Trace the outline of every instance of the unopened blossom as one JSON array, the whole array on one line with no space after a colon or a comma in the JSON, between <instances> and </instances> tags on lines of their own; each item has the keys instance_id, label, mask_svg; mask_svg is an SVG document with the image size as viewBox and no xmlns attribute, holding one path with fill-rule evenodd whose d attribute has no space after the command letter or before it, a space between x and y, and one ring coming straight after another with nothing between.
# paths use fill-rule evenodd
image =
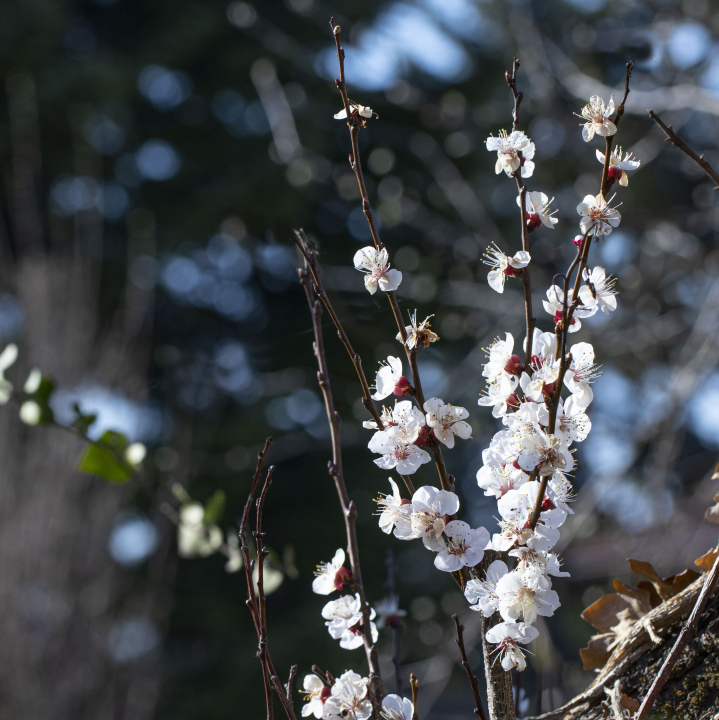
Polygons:
<instances>
[{"instance_id":1,"label":"unopened blossom","mask_svg":"<svg viewBox=\"0 0 719 720\"><path fill-rule=\"evenodd\" d=\"M383 720L412 720L413 712L413 705L411 700L395 694L388 694L382 701L382 708L380 716Z\"/></svg>"},{"instance_id":2,"label":"unopened blossom","mask_svg":"<svg viewBox=\"0 0 719 720\"><path fill-rule=\"evenodd\" d=\"M363 643L363 638L361 626L363 621L362 603L358 593L353 596L346 595L326 604L322 611L322 616L326 621L325 623L332 638L340 640L340 647L347 649L354 649L360 647ZM370 630L373 642L377 640L378 632L374 622L370 622ZM375 610L370 611L370 621L375 618Z\"/></svg>"},{"instance_id":3,"label":"unopened blossom","mask_svg":"<svg viewBox=\"0 0 719 720\"><path fill-rule=\"evenodd\" d=\"M521 672L526 668L526 660L520 645L529 643L538 637L538 631L533 627L524 623L502 622L489 629L485 636L488 642L496 645L503 669L508 671L515 667Z\"/></svg>"},{"instance_id":4,"label":"unopened blossom","mask_svg":"<svg viewBox=\"0 0 719 720\"><path fill-rule=\"evenodd\" d=\"M392 356L388 356L386 363L381 363L381 367L377 372L375 382L375 392L371 397L376 400L381 400L386 398L395 392L395 388L402 377L402 363L399 358Z\"/></svg>"},{"instance_id":5,"label":"unopened blossom","mask_svg":"<svg viewBox=\"0 0 719 720\"><path fill-rule=\"evenodd\" d=\"M609 206L603 195L600 193L595 196L591 195L586 195L584 199L577 207L577 213L581 216L580 227L582 233L600 237L610 234L613 228L618 227L621 221L621 216L617 209Z\"/></svg>"},{"instance_id":6,"label":"unopened blossom","mask_svg":"<svg viewBox=\"0 0 719 720\"><path fill-rule=\"evenodd\" d=\"M432 486L425 486L418 489L412 497L412 509L411 516L412 538L421 538L428 549L438 552L444 548L444 544L441 538L452 515L456 514L459 508L459 500L456 494L449 491L441 490Z\"/></svg>"},{"instance_id":7,"label":"unopened blossom","mask_svg":"<svg viewBox=\"0 0 719 720\"><path fill-rule=\"evenodd\" d=\"M573 462L571 455L558 437L542 433L537 433L526 437L522 441L522 450L517 461L522 469L529 472L537 468L540 476L552 475L555 470L571 469Z\"/></svg>"},{"instance_id":8,"label":"unopened blossom","mask_svg":"<svg viewBox=\"0 0 719 720\"><path fill-rule=\"evenodd\" d=\"M370 119L374 113L370 107L354 103L350 103L350 114L356 114L363 118ZM347 110L344 108L333 116L336 119L347 119Z\"/></svg>"},{"instance_id":9,"label":"unopened blossom","mask_svg":"<svg viewBox=\"0 0 719 720\"><path fill-rule=\"evenodd\" d=\"M488 282L491 288L500 293L503 293L506 277L517 275L520 270L528 265L531 260L530 254L525 251L519 251L513 257L509 257L500 251L496 245L488 247L483 256L482 262L486 265L495 268L488 273Z\"/></svg>"},{"instance_id":10,"label":"unopened blossom","mask_svg":"<svg viewBox=\"0 0 719 720\"><path fill-rule=\"evenodd\" d=\"M497 159L494 172L498 174L503 171L510 177L521 167L521 177L525 178L532 177L535 165L532 159L535 153L535 146L527 136L521 131L516 130L507 135L506 131L501 130L498 137L489 137L486 142L487 150L491 152L497 151Z\"/></svg>"},{"instance_id":11,"label":"unopened blossom","mask_svg":"<svg viewBox=\"0 0 719 720\"><path fill-rule=\"evenodd\" d=\"M496 585L496 593L499 598L499 611L503 619L507 621L516 621L521 620L528 624L533 624L538 615L547 617L551 616L560 604L557 593L553 591L547 578L537 568L531 567L524 571L515 570L501 577Z\"/></svg>"},{"instance_id":12,"label":"unopened blossom","mask_svg":"<svg viewBox=\"0 0 719 720\"><path fill-rule=\"evenodd\" d=\"M432 316L426 317L421 323L417 324L417 310L410 316L410 325L405 326L406 338L406 347L412 350L421 346L428 347L430 344L439 340L439 336L430 329L430 320ZM396 337L398 342L402 342L402 336L399 332Z\"/></svg>"},{"instance_id":13,"label":"unopened blossom","mask_svg":"<svg viewBox=\"0 0 719 720\"><path fill-rule=\"evenodd\" d=\"M554 230L554 226L559 220L553 216L556 211L549 212L549 206L552 202L554 198L550 199L543 192L527 192L525 196L525 209L526 213L528 230L531 232L541 226L547 227ZM521 209L521 197L517 195L517 204Z\"/></svg>"},{"instance_id":14,"label":"unopened blossom","mask_svg":"<svg viewBox=\"0 0 719 720\"><path fill-rule=\"evenodd\" d=\"M492 414L495 418L500 417L507 413L510 409L516 409L519 405L519 400L515 392L518 382L518 378L505 375L501 375L487 385L484 395L479 397L478 404L482 406L493 406Z\"/></svg>"},{"instance_id":15,"label":"unopened blossom","mask_svg":"<svg viewBox=\"0 0 719 720\"><path fill-rule=\"evenodd\" d=\"M432 429L435 437L449 448L453 448L455 435L463 439L471 439L471 426L464 420L470 415L465 408L444 403L440 398L430 398L423 405L426 415L426 426Z\"/></svg>"},{"instance_id":16,"label":"unopened blossom","mask_svg":"<svg viewBox=\"0 0 719 720\"><path fill-rule=\"evenodd\" d=\"M498 337L486 351L488 360L484 367L482 374L490 383L505 373L510 376L518 375L521 369L522 361L520 357L513 353L514 345L514 339L511 333L506 333L504 341Z\"/></svg>"},{"instance_id":17,"label":"unopened blossom","mask_svg":"<svg viewBox=\"0 0 719 720\"><path fill-rule=\"evenodd\" d=\"M571 362L564 377L564 383L571 393L575 403L579 408L586 409L593 400L593 393L591 385L601 373L594 362L594 349L590 343L577 343L570 348Z\"/></svg>"},{"instance_id":18,"label":"unopened blossom","mask_svg":"<svg viewBox=\"0 0 719 720\"><path fill-rule=\"evenodd\" d=\"M394 269L389 269L388 253L386 249L378 250L370 245L356 252L353 260L355 268L365 273L364 281L367 290L373 295L378 289L387 292L396 290L402 281L402 273Z\"/></svg>"},{"instance_id":19,"label":"unopened blossom","mask_svg":"<svg viewBox=\"0 0 719 720\"><path fill-rule=\"evenodd\" d=\"M305 695L305 703L302 708L301 713L302 717L307 717L312 715L316 718L323 718L325 702L331 694L331 688L323 683L318 676L311 674L304 677L302 694Z\"/></svg>"},{"instance_id":20,"label":"unopened blossom","mask_svg":"<svg viewBox=\"0 0 719 720\"><path fill-rule=\"evenodd\" d=\"M327 698L324 708L324 720L369 720L372 716L373 711L371 701L367 699L368 687L368 680L353 671L347 671L336 680L331 690L331 695Z\"/></svg>"},{"instance_id":21,"label":"unopened blossom","mask_svg":"<svg viewBox=\"0 0 719 720\"><path fill-rule=\"evenodd\" d=\"M622 161L622 147L615 147L610 156L610 166L608 172L608 177L611 184L618 179L621 186L628 186L628 177L627 172L638 169L641 163L639 160L634 160L631 152L627 152ZM605 154L598 149L596 149L596 157L603 166L605 162Z\"/></svg>"},{"instance_id":22,"label":"unopened blossom","mask_svg":"<svg viewBox=\"0 0 719 720\"><path fill-rule=\"evenodd\" d=\"M6 404L11 397L13 386L4 376L5 371L14 364L18 356L18 348L16 344L12 343L6 346L0 355L0 404Z\"/></svg>"},{"instance_id":23,"label":"unopened blossom","mask_svg":"<svg viewBox=\"0 0 719 720\"><path fill-rule=\"evenodd\" d=\"M616 134L617 129L611 118L615 110L613 96L610 97L609 103L605 105L604 100L600 97L595 95L590 98L590 102L582 108L581 116L585 121L582 131L582 136L586 143L591 141L595 134L605 137Z\"/></svg>"},{"instance_id":24,"label":"unopened blossom","mask_svg":"<svg viewBox=\"0 0 719 720\"><path fill-rule=\"evenodd\" d=\"M401 539L409 539L410 530L411 528L410 522L411 500L402 498L398 486L392 478L388 478L392 489L392 495L387 495L381 494L376 501L380 510L379 526L384 533L389 534L393 532L395 536Z\"/></svg>"},{"instance_id":25,"label":"unopened blossom","mask_svg":"<svg viewBox=\"0 0 719 720\"><path fill-rule=\"evenodd\" d=\"M442 571L449 572L457 571L466 566L472 567L481 562L485 548L490 542L489 532L483 527L474 530L465 521L455 520L446 524L443 538L445 545L438 553L434 562L436 568Z\"/></svg>"},{"instance_id":26,"label":"unopened blossom","mask_svg":"<svg viewBox=\"0 0 719 720\"><path fill-rule=\"evenodd\" d=\"M564 316L564 291L558 285L554 285L547 290L547 300L543 300L543 306L546 312L554 317L555 327L565 323ZM573 312L569 323L568 332L571 333L578 331L581 327L581 318L589 317L595 314L598 310L598 306L586 307L582 305L578 305Z\"/></svg>"},{"instance_id":27,"label":"unopened blossom","mask_svg":"<svg viewBox=\"0 0 719 720\"><path fill-rule=\"evenodd\" d=\"M612 276L607 277L603 268L597 266L591 270L585 268L582 276L585 283L579 290L579 297L585 308L598 307L603 313L608 314L617 308L616 292L613 287L616 281Z\"/></svg>"},{"instance_id":28,"label":"unopened blossom","mask_svg":"<svg viewBox=\"0 0 719 720\"><path fill-rule=\"evenodd\" d=\"M381 629L386 627L395 628L399 628L401 619L407 615L407 611L399 608L399 600L396 595L392 595L374 604L377 617L377 626Z\"/></svg>"},{"instance_id":29,"label":"unopened blossom","mask_svg":"<svg viewBox=\"0 0 719 720\"><path fill-rule=\"evenodd\" d=\"M502 560L496 560L491 564L487 570L485 580L474 578L468 581L465 587L464 594L470 605L470 609L474 611L480 612L486 617L490 617L495 612L499 610L499 597L496 593L496 585L500 578L507 574L508 570L507 566Z\"/></svg>"},{"instance_id":30,"label":"unopened blossom","mask_svg":"<svg viewBox=\"0 0 719 720\"><path fill-rule=\"evenodd\" d=\"M329 562L318 565L312 585L313 592L323 595L328 595L336 590L341 591L344 584L349 582L351 578L351 573L344 565L345 557L345 553L343 549L338 549L333 559Z\"/></svg>"}]
</instances>

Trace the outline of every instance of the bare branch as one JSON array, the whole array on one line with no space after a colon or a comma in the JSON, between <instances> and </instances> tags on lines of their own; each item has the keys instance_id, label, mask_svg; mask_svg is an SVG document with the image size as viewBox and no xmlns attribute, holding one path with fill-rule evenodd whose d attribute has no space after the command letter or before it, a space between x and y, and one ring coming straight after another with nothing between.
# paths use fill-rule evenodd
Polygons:
<instances>
[{"instance_id":1,"label":"bare branch","mask_svg":"<svg viewBox=\"0 0 719 720\"><path fill-rule=\"evenodd\" d=\"M417 712L417 703L419 688L419 681L417 677L412 672L410 675L410 682L412 694L412 699L413 709L412 720L420 720Z\"/></svg>"},{"instance_id":2,"label":"bare branch","mask_svg":"<svg viewBox=\"0 0 719 720\"><path fill-rule=\"evenodd\" d=\"M715 184L715 190L719 190L719 175L705 159L703 155L698 155L683 141L674 133L671 124L667 126L652 110L648 110L649 116L662 130L667 136L668 141L683 152L690 158L712 179Z\"/></svg>"},{"instance_id":3,"label":"bare branch","mask_svg":"<svg viewBox=\"0 0 719 720\"><path fill-rule=\"evenodd\" d=\"M457 614L453 614L452 618L455 624L457 636L456 642L459 647L462 663L468 677L473 693L475 701L475 708L474 713L483 720L487 720L484 711L479 691L477 678L472 671L467 656L464 643L463 634L464 627L461 625Z\"/></svg>"},{"instance_id":4,"label":"bare branch","mask_svg":"<svg viewBox=\"0 0 719 720\"><path fill-rule=\"evenodd\" d=\"M506 81L512 92L514 99L514 106L512 115L513 119L513 130L519 130L519 121L518 117L519 107L523 99L523 93L517 90L516 81L516 77L517 71L520 66L520 62L515 55L513 62L512 72L506 71L505 76Z\"/></svg>"}]
</instances>

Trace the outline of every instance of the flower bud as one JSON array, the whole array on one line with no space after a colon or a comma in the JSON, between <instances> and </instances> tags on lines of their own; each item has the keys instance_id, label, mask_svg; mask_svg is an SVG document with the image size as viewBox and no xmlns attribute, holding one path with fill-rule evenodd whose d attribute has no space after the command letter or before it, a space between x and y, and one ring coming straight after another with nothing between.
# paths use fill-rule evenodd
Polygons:
<instances>
[{"instance_id":1,"label":"flower bud","mask_svg":"<svg viewBox=\"0 0 719 720\"><path fill-rule=\"evenodd\" d=\"M417 439L415 440L413 444L419 447L424 447L427 443L429 439L429 432L428 427L424 426L420 428Z\"/></svg>"},{"instance_id":2,"label":"flower bud","mask_svg":"<svg viewBox=\"0 0 719 720\"><path fill-rule=\"evenodd\" d=\"M337 570L334 580L334 586L336 590L341 591L344 584L351 582L352 578L351 572L343 566Z\"/></svg>"},{"instance_id":3,"label":"flower bud","mask_svg":"<svg viewBox=\"0 0 719 720\"><path fill-rule=\"evenodd\" d=\"M521 360L519 356L514 353L508 360L504 367L504 371L511 375L521 375Z\"/></svg>"},{"instance_id":4,"label":"flower bud","mask_svg":"<svg viewBox=\"0 0 719 720\"><path fill-rule=\"evenodd\" d=\"M320 700L324 703L331 695L331 689L329 686L325 685L322 689L320 693Z\"/></svg>"},{"instance_id":5,"label":"flower bud","mask_svg":"<svg viewBox=\"0 0 719 720\"><path fill-rule=\"evenodd\" d=\"M615 166L611 166L608 171L608 177L609 185L613 184L616 180L621 180L623 172L619 167Z\"/></svg>"},{"instance_id":6,"label":"flower bud","mask_svg":"<svg viewBox=\"0 0 719 720\"><path fill-rule=\"evenodd\" d=\"M584 240L584 235L580 234L576 236L575 237L572 242L576 247L580 247L582 244Z\"/></svg>"},{"instance_id":7,"label":"flower bud","mask_svg":"<svg viewBox=\"0 0 719 720\"><path fill-rule=\"evenodd\" d=\"M542 222L539 214L527 212L527 224L528 232L530 233L541 226Z\"/></svg>"},{"instance_id":8,"label":"flower bud","mask_svg":"<svg viewBox=\"0 0 719 720\"><path fill-rule=\"evenodd\" d=\"M515 410L519 408L520 404L519 398L517 393L512 393L506 400L508 408L511 408Z\"/></svg>"}]
</instances>

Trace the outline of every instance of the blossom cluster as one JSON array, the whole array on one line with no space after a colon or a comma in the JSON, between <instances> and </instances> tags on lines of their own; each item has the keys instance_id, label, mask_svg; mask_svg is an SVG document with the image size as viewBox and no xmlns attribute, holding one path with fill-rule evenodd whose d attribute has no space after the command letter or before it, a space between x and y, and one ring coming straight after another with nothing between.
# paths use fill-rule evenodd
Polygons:
<instances>
[{"instance_id":1,"label":"blossom cluster","mask_svg":"<svg viewBox=\"0 0 719 720\"><path fill-rule=\"evenodd\" d=\"M574 288L551 286L542 305L554 321L554 333L535 330L518 355L515 351L513 337L509 332L489 346L483 372L488 385L478 404L492 407L492 414L504 423L482 454L483 464L476 477L486 496L496 497L500 527L487 546L515 564L511 569L503 559L494 561L483 576L474 576L464 587L471 609L490 617L499 612L502 621L488 630L486 640L495 644L505 670L527 666L521 646L538 637L533 624L538 616L551 616L560 604L550 578L566 575L554 548L567 515L572 512L568 505L574 496L568 476L574 468L573 444L586 439L592 427L586 411L593 399L592 383L599 374L592 346L586 342L575 343L566 352L566 335L580 330L581 320L601 311L608 314L617 308L614 280L601 267L587 268L583 243L606 236L621 223L621 214L602 195L587 195L577 208L581 233L575 239L582 275ZM526 147L534 157L534 145L520 130L487 139L487 149L498 154L496 169L512 176L530 177L535 166L522 161ZM501 294L507 277L524 278L532 258L526 248L510 257L495 246L488 248L484 260L491 268L488 277L489 286ZM608 104L595 95L582 111L584 140L590 142L595 135L607 137L616 133L613 98ZM546 211L550 201L544 193L523 191L528 233L543 226L552 229L558 220ZM622 187L628 184L627 172L638 168L640 163L617 148L610 155L603 187L610 187L617 179ZM597 150L597 158L604 166L606 156ZM522 194L516 199L522 208Z\"/></svg>"}]
</instances>

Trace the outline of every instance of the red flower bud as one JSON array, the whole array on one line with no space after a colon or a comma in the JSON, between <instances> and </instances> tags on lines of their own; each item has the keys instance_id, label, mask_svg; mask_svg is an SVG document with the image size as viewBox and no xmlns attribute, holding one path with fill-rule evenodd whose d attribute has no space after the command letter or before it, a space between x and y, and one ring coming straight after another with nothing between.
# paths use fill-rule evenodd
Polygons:
<instances>
[{"instance_id":1,"label":"red flower bud","mask_svg":"<svg viewBox=\"0 0 719 720\"><path fill-rule=\"evenodd\" d=\"M576 247L580 247L582 244L584 240L584 235L576 235L572 242Z\"/></svg>"},{"instance_id":2,"label":"red flower bud","mask_svg":"<svg viewBox=\"0 0 719 720\"><path fill-rule=\"evenodd\" d=\"M400 503L402 506L411 504L411 500L408 498L402 498Z\"/></svg>"},{"instance_id":3,"label":"red flower bud","mask_svg":"<svg viewBox=\"0 0 719 720\"><path fill-rule=\"evenodd\" d=\"M320 694L320 700L324 703L331 695L331 688L328 686L324 686L321 691Z\"/></svg>"},{"instance_id":4,"label":"red flower bud","mask_svg":"<svg viewBox=\"0 0 719 720\"><path fill-rule=\"evenodd\" d=\"M556 509L556 506L552 500L547 496L545 496L542 503L541 508L543 511Z\"/></svg>"},{"instance_id":5,"label":"red flower bud","mask_svg":"<svg viewBox=\"0 0 719 720\"><path fill-rule=\"evenodd\" d=\"M341 591L344 584L351 582L352 578L351 572L343 566L337 570L334 580L334 586L336 590Z\"/></svg>"},{"instance_id":6,"label":"red flower bud","mask_svg":"<svg viewBox=\"0 0 719 720\"><path fill-rule=\"evenodd\" d=\"M512 393L506 400L508 408L512 408L515 410L519 408L520 404L519 398L517 393Z\"/></svg>"},{"instance_id":7,"label":"red flower bud","mask_svg":"<svg viewBox=\"0 0 719 720\"><path fill-rule=\"evenodd\" d=\"M503 271L506 276L510 277L514 277L519 276L522 270L521 268L515 268L510 265L509 265Z\"/></svg>"},{"instance_id":8,"label":"red flower bud","mask_svg":"<svg viewBox=\"0 0 719 720\"><path fill-rule=\"evenodd\" d=\"M418 437L413 444L417 446L422 447L426 445L429 439L429 430L425 427L421 427L419 431Z\"/></svg>"},{"instance_id":9,"label":"red flower bud","mask_svg":"<svg viewBox=\"0 0 719 720\"><path fill-rule=\"evenodd\" d=\"M543 382L542 390L542 394L546 396L553 396L556 390L557 382L555 382L548 384Z\"/></svg>"},{"instance_id":10,"label":"red flower bud","mask_svg":"<svg viewBox=\"0 0 719 720\"><path fill-rule=\"evenodd\" d=\"M610 166L608 173L608 179L610 184L622 178L623 172L619 167L615 166Z\"/></svg>"},{"instance_id":11,"label":"red flower bud","mask_svg":"<svg viewBox=\"0 0 719 720\"><path fill-rule=\"evenodd\" d=\"M504 371L512 375L521 375L521 360L519 356L514 353L508 360L504 367Z\"/></svg>"},{"instance_id":12,"label":"red flower bud","mask_svg":"<svg viewBox=\"0 0 719 720\"><path fill-rule=\"evenodd\" d=\"M542 222L539 214L527 212L527 224L528 232L530 233L541 226Z\"/></svg>"},{"instance_id":13,"label":"red flower bud","mask_svg":"<svg viewBox=\"0 0 719 720\"><path fill-rule=\"evenodd\" d=\"M409 381L405 376L401 376L397 382L393 391L394 395L399 397L408 396L406 395L414 396L415 391Z\"/></svg>"}]
</instances>

